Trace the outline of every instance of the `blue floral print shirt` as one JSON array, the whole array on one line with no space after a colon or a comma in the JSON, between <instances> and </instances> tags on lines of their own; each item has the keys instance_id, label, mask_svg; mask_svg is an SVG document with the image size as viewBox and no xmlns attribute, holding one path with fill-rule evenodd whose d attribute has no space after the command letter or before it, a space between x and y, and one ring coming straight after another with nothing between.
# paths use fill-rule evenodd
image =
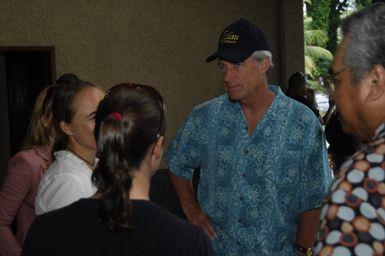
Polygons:
<instances>
[{"instance_id":1,"label":"blue floral print shirt","mask_svg":"<svg viewBox=\"0 0 385 256\"><path fill-rule=\"evenodd\" d=\"M372 140L343 164L339 173L336 177L331 186L328 194L325 198L325 203L322 207L321 214L321 223L318 241L315 247L315 255L334 255L338 256L369 255L385 255L385 122L378 127Z\"/></svg>"},{"instance_id":2,"label":"blue floral print shirt","mask_svg":"<svg viewBox=\"0 0 385 256\"><path fill-rule=\"evenodd\" d=\"M285 96L277 86L270 86L271 90L277 95L252 134L248 134L246 123L240 104L229 100L226 94L194 108L170 145L167 154L167 158L170 170L177 175L185 179L191 179L194 168L200 167L201 171L198 189L198 199L203 210L210 217L219 238L212 242L218 255L270 255L297 255L293 247L296 235L300 213L320 206L331 179L322 127L313 112L305 106Z\"/></svg>"}]
</instances>

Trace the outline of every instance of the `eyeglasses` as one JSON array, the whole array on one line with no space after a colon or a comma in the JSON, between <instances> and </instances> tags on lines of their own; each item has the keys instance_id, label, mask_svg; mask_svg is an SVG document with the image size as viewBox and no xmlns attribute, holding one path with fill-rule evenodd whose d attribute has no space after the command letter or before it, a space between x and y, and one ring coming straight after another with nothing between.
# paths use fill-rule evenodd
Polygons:
<instances>
[{"instance_id":1,"label":"eyeglasses","mask_svg":"<svg viewBox=\"0 0 385 256\"><path fill-rule=\"evenodd\" d=\"M325 78L323 82L323 86L327 94L330 96L334 93L336 86L338 82L338 78L337 80L336 77L347 69L343 68L337 72L333 72L333 71L331 68L329 71L329 75Z\"/></svg>"}]
</instances>

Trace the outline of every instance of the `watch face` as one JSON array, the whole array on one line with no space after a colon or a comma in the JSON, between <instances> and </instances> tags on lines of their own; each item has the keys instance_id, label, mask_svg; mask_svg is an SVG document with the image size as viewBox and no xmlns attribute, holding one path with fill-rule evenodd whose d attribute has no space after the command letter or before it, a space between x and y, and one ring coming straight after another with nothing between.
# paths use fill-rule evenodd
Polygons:
<instances>
[{"instance_id":1,"label":"watch face","mask_svg":"<svg viewBox=\"0 0 385 256\"><path fill-rule=\"evenodd\" d=\"M306 256L310 256L314 255L312 253L312 248L307 248L297 245L295 245L295 248L297 251L305 253Z\"/></svg>"}]
</instances>

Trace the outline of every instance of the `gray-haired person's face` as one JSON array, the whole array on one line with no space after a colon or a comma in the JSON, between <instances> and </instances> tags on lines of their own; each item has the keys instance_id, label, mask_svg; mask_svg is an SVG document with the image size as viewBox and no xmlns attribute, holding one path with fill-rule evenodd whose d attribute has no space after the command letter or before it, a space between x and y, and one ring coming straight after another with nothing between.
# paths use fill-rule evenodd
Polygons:
<instances>
[{"instance_id":1,"label":"gray-haired person's face","mask_svg":"<svg viewBox=\"0 0 385 256\"><path fill-rule=\"evenodd\" d=\"M343 59L346 48L349 41L349 37L345 37L339 46L335 54L330 71L334 86L333 99L335 102L340 115L340 119L344 130L349 133L356 135L358 137L367 139L368 135L368 128L367 130L365 119L367 115L366 111L368 111L367 106L367 87L365 84L367 79L365 77L359 84L355 84L352 78L351 70L344 64Z\"/></svg>"}]
</instances>

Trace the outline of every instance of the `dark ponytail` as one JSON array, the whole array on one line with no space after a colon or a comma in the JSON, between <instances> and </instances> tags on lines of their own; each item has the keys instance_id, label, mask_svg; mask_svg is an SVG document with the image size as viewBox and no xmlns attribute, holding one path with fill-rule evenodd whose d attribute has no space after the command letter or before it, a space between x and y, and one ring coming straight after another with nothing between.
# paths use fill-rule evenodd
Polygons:
<instances>
[{"instance_id":1,"label":"dark ponytail","mask_svg":"<svg viewBox=\"0 0 385 256\"><path fill-rule=\"evenodd\" d=\"M133 84L120 84L111 88L107 95L100 103L95 116L95 136L97 144L97 155L99 162L92 176L92 180L98 190L99 199L99 203L96 214L96 223L99 230L104 231L115 232L123 230L129 230L133 228L132 218L133 214L132 204L129 199L129 193L131 188L133 172L140 167L148 151L160 135L164 135L165 129L165 125L163 109L163 100L160 94L153 88L149 86Z\"/></svg>"}]
</instances>

